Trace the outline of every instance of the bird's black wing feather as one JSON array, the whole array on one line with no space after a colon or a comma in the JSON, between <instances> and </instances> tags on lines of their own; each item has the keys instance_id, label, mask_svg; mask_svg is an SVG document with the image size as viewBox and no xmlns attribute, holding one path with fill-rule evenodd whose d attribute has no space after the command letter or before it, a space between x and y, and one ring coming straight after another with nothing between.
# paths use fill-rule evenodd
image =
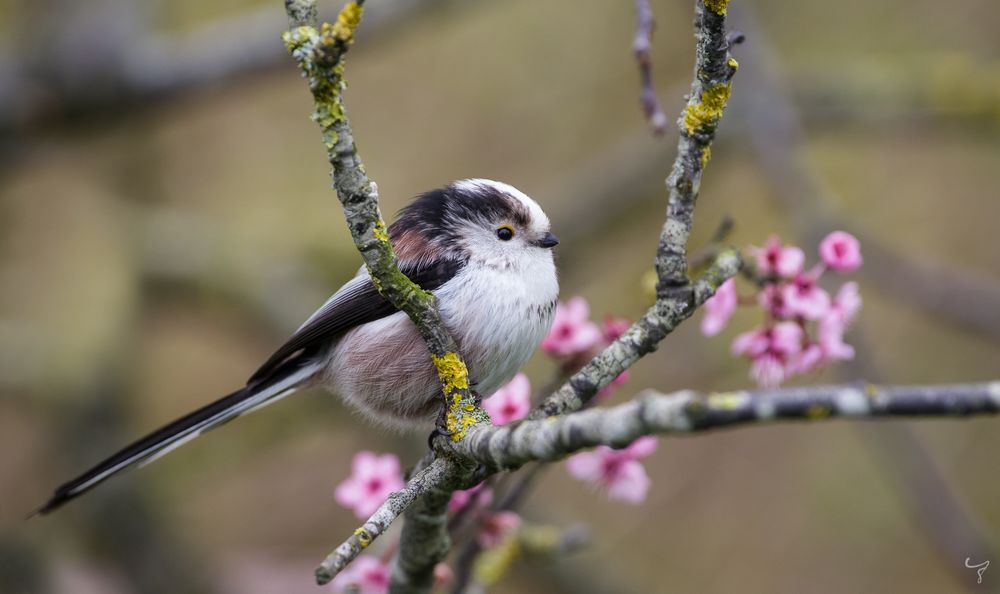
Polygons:
<instances>
[{"instance_id":1,"label":"bird's black wing feather","mask_svg":"<svg viewBox=\"0 0 1000 594\"><path fill-rule=\"evenodd\" d=\"M326 349L334 338L354 327L386 317L399 310L380 295L369 277L362 275L348 283L335 294L294 333L249 379L247 385L252 388L279 375L285 375L290 367L297 368ZM401 271L424 290L430 291L438 288L456 275L465 263L461 260L442 259L417 267L402 266Z\"/></svg>"},{"instance_id":2,"label":"bird's black wing feather","mask_svg":"<svg viewBox=\"0 0 1000 594\"><path fill-rule=\"evenodd\" d=\"M369 278L365 276L348 283L314 314L253 376L246 387L204 406L132 443L76 478L60 486L38 512L44 514L52 511L111 477L144 461L155 458L202 433L280 397L308 375L317 363L315 355L322 352L338 335L351 328L392 314L396 309L380 296ZM436 289L453 277L463 265L462 261L444 260L416 268L403 270L413 281L426 290Z\"/></svg>"}]
</instances>

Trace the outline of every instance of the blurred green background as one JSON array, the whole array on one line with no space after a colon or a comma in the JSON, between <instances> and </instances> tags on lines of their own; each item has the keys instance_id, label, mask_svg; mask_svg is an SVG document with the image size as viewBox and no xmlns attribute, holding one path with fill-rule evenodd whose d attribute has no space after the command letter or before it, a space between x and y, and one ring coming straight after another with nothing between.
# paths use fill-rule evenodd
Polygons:
<instances>
[{"instance_id":1,"label":"blurred green background","mask_svg":"<svg viewBox=\"0 0 1000 594\"><path fill-rule=\"evenodd\" d=\"M50 517L22 520L58 484L132 439L234 388L359 265L333 193L306 86L278 40L285 23L281 2L92 2L3 0L0 4L0 530L0 593L313 592L312 567L357 524L331 497L357 448L395 453L410 465L422 454L424 439L372 430L327 394L309 391L206 436L158 462L113 481ZM814 262L816 239L837 226L860 235L868 262L859 279L866 307L851 335L861 360L802 381L960 382L996 379L1000 370L1000 244L995 237L1000 214L1000 5L992 0L840 2L759 0L732 5L732 26L746 33L732 99L702 185L694 241L702 244L727 213L737 221L731 242L758 245L772 232L802 242ZM994 561L1000 533L1000 424L989 420L785 425L666 440L646 465L655 485L646 504L634 508L613 503L569 478L561 465L545 475L524 514L564 526L585 520L594 535L589 549L553 564L520 563L496 592L1000 592L1000 566L988 569L979 585L963 559ZM415 194L455 179L483 176L511 182L543 204L563 242L557 250L563 297L586 296L595 315L639 316L647 304L640 280L651 264L665 205L663 184L676 148L676 129L653 139L638 108L638 77L632 57L633 15L631 2L374 0L349 61L347 99L360 149L390 216ZM690 321L637 366L615 401L642 389L730 389L750 386L745 362L728 357L728 340L758 321L747 311L720 337L705 340ZM672 121L683 104L693 58L690 2L655 0L654 76L663 107ZM535 386L548 382L554 365L540 357L527 368Z\"/></svg>"}]
</instances>

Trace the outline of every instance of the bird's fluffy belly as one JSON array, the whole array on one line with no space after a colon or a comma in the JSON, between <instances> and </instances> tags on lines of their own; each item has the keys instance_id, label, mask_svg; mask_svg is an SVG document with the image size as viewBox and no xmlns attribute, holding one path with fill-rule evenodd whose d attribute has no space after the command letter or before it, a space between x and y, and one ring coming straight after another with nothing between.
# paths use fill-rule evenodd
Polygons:
<instances>
[{"instance_id":1,"label":"bird's fluffy belly","mask_svg":"<svg viewBox=\"0 0 1000 594\"><path fill-rule=\"evenodd\" d=\"M354 407L388 426L403 426L426 423L436 418L441 408L441 387L426 346L415 327L401 311L388 317L357 327L344 335L331 352L323 382ZM442 319L455 337L468 365L473 389L486 398L512 378L527 361L549 328L555 301L538 304L505 296L501 299L480 295L478 301L448 299L446 295L439 295ZM452 303L479 303L476 308L459 310L448 306Z\"/></svg>"}]
</instances>

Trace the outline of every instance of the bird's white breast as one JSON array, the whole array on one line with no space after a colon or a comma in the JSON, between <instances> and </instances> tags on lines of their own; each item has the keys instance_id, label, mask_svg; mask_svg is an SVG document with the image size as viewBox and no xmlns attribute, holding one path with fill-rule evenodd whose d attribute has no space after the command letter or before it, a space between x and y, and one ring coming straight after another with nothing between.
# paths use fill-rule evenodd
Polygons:
<instances>
[{"instance_id":1,"label":"bird's white breast","mask_svg":"<svg viewBox=\"0 0 1000 594\"><path fill-rule=\"evenodd\" d=\"M442 318L455 337L468 364L473 389L484 397L489 396L516 374L537 348L550 327L558 292L558 284L551 252L539 251L538 257L527 259L515 267L493 267L473 260L457 275L437 291Z\"/></svg>"}]
</instances>

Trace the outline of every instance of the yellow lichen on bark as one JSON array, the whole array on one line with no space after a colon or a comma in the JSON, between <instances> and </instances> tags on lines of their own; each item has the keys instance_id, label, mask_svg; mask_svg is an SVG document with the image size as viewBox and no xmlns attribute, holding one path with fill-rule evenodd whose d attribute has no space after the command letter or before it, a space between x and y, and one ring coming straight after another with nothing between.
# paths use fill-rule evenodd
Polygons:
<instances>
[{"instance_id":1,"label":"yellow lichen on bark","mask_svg":"<svg viewBox=\"0 0 1000 594\"><path fill-rule=\"evenodd\" d=\"M347 4L341 11L338 16L337 21L332 27L333 33L337 38L349 43L353 40L354 33L360 24L364 7L353 1Z\"/></svg>"},{"instance_id":2,"label":"yellow lichen on bark","mask_svg":"<svg viewBox=\"0 0 1000 594\"><path fill-rule=\"evenodd\" d=\"M698 101L692 104L688 104L684 112L683 123L686 131L690 135L698 131L713 127L717 125L722 116L731 91L731 83L722 83L713 86L703 91Z\"/></svg>"},{"instance_id":3,"label":"yellow lichen on bark","mask_svg":"<svg viewBox=\"0 0 1000 594\"><path fill-rule=\"evenodd\" d=\"M704 5L710 10L716 14L720 16L725 16L727 10L728 0L704 0Z\"/></svg>"}]
</instances>

